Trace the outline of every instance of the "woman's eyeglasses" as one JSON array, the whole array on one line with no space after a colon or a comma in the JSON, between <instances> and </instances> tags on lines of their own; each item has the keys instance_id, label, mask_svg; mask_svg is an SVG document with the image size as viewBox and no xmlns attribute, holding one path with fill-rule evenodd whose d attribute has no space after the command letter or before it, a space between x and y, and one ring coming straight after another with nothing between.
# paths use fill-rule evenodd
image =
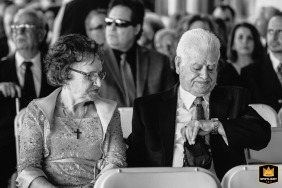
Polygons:
<instances>
[{"instance_id":1,"label":"woman's eyeglasses","mask_svg":"<svg viewBox=\"0 0 282 188\"><path fill-rule=\"evenodd\" d=\"M106 72L102 72L102 71L98 73L96 72L86 73L82 71L77 70L72 68L67 68L70 70L76 72L85 76L89 79L88 80L92 81L96 81L98 77L103 80L106 76Z\"/></svg>"},{"instance_id":2,"label":"woman's eyeglasses","mask_svg":"<svg viewBox=\"0 0 282 188\"><path fill-rule=\"evenodd\" d=\"M130 21L129 21L118 19L107 18L109 17L105 18L105 21L107 26L111 26L112 24L113 23L114 23L116 27L124 28L129 26L133 26L133 23Z\"/></svg>"}]
</instances>

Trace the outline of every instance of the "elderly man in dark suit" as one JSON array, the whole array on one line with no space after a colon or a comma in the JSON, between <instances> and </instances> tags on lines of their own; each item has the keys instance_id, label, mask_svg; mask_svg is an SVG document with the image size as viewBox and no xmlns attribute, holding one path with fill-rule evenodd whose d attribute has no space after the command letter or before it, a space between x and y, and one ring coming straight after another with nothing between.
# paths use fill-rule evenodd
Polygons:
<instances>
[{"instance_id":1,"label":"elderly man in dark suit","mask_svg":"<svg viewBox=\"0 0 282 188\"><path fill-rule=\"evenodd\" d=\"M268 55L265 60L260 63L259 64L255 63L246 68L242 70L241 76L245 87L249 89L251 94L251 103L261 103L269 105L273 108L278 112L282 107L282 32L281 34L282 26L282 13L278 13L280 14L275 15L269 20L267 32L267 37Z\"/></svg>"},{"instance_id":2,"label":"elderly man in dark suit","mask_svg":"<svg viewBox=\"0 0 282 188\"><path fill-rule=\"evenodd\" d=\"M180 84L168 91L136 99L134 105L132 132L129 140L129 148L127 154L129 167L169 167L196 166L205 168L215 172L219 179L232 167L246 163L244 152L244 148L249 148L257 150L266 147L270 139L271 131L269 123L265 121L257 114L255 110L248 106L245 89L234 87L215 87L217 74L217 67L220 54L220 44L218 39L214 34L202 29L194 29L184 33L178 44L177 51L177 56L175 59L176 71L179 75Z\"/></svg>"},{"instance_id":3,"label":"elderly man in dark suit","mask_svg":"<svg viewBox=\"0 0 282 188\"><path fill-rule=\"evenodd\" d=\"M144 15L144 6L140 0L114 0L110 2L108 16L105 20L106 22L106 33L105 56L104 71L109 73L103 83L100 91L100 95L105 98L108 98L117 101L120 107L128 107L133 106L134 98L146 95L166 90L173 86L176 83L173 71L170 69L169 58L161 54L139 46L136 42L139 38L141 34Z\"/></svg>"},{"instance_id":4,"label":"elderly man in dark suit","mask_svg":"<svg viewBox=\"0 0 282 188\"><path fill-rule=\"evenodd\" d=\"M42 62L43 55L40 51L40 46L46 34L44 27L45 27L45 23L41 14L32 10L22 9L16 14L11 28L13 40L16 46L16 53L6 58L1 60L0 65L0 124L1 131L0 138L0 150L3 155L0 155L0 159L5 166L5 168L1 168L0 172L1 176L0 187L5 187L8 180L12 173L16 171L16 155L14 131L14 120L16 113L15 97L21 97L20 104L21 108L25 107L33 98L43 97L49 94L54 88L47 84L46 77L43 72L44 66Z\"/></svg>"}]
</instances>

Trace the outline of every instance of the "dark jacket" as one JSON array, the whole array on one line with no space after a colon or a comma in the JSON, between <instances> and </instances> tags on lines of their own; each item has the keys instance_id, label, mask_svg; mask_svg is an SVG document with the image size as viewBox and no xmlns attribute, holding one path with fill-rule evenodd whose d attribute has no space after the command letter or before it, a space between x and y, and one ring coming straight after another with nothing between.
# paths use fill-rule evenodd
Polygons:
<instances>
[{"instance_id":1,"label":"dark jacket","mask_svg":"<svg viewBox=\"0 0 282 188\"><path fill-rule=\"evenodd\" d=\"M250 148L255 150L259 150L267 146L271 136L271 131L270 124L261 118L252 108L248 106L246 94L246 90L238 87L215 87L210 96L210 118L218 118L224 128L228 142L228 147L220 135L210 134L210 143L215 170L220 180L226 172L233 167L238 165L245 164L244 148ZM174 142L177 101L177 90L179 85L176 85L174 88L168 91L140 98L135 101L133 115L132 134L129 138L129 148L127 152L128 162L129 167L167 167L172 166Z\"/></svg>"}]
</instances>

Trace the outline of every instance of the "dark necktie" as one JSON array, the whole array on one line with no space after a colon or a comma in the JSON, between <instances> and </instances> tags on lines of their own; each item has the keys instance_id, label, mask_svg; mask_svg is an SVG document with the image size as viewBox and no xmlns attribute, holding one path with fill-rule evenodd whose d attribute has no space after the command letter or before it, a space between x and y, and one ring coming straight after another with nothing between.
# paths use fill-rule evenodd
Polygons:
<instances>
[{"instance_id":1,"label":"dark necktie","mask_svg":"<svg viewBox=\"0 0 282 188\"><path fill-rule=\"evenodd\" d=\"M281 62L278 67L277 70L277 75L279 80L282 86L282 62Z\"/></svg>"},{"instance_id":2,"label":"dark necktie","mask_svg":"<svg viewBox=\"0 0 282 188\"><path fill-rule=\"evenodd\" d=\"M206 144L205 137L200 136L196 136L196 140L194 145L190 145L187 140L184 143L184 153L183 166L200 167L204 168L209 169L211 165L212 159L209 145ZM203 106L202 105L203 98L201 97L197 97L194 101L195 109L196 107L195 112L192 119L195 120L203 120L205 119Z\"/></svg>"},{"instance_id":3,"label":"dark necktie","mask_svg":"<svg viewBox=\"0 0 282 188\"><path fill-rule=\"evenodd\" d=\"M126 104L128 107L133 106L133 102L135 98L135 87L134 80L130 65L129 64L126 60L126 55L124 52L121 56L120 66L120 70L123 84L124 90L125 92Z\"/></svg>"},{"instance_id":4,"label":"dark necktie","mask_svg":"<svg viewBox=\"0 0 282 188\"><path fill-rule=\"evenodd\" d=\"M31 101L32 100L36 98L35 86L34 85L33 75L31 70L32 62L24 62L24 64L26 68L25 70L24 83L22 90L21 107L22 108L26 107Z\"/></svg>"}]
</instances>

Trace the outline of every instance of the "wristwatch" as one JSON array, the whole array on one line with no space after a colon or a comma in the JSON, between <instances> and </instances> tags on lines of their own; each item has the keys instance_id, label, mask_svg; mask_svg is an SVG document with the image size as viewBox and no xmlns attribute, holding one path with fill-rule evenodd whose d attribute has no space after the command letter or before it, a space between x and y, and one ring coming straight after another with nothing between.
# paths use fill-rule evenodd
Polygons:
<instances>
[{"instance_id":1,"label":"wristwatch","mask_svg":"<svg viewBox=\"0 0 282 188\"><path fill-rule=\"evenodd\" d=\"M210 119L213 121L213 128L211 132L211 134L218 134L219 122L218 118L214 118Z\"/></svg>"}]
</instances>

